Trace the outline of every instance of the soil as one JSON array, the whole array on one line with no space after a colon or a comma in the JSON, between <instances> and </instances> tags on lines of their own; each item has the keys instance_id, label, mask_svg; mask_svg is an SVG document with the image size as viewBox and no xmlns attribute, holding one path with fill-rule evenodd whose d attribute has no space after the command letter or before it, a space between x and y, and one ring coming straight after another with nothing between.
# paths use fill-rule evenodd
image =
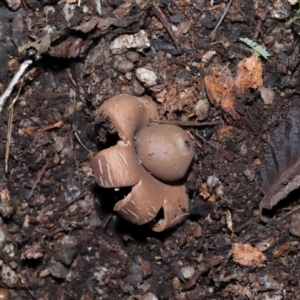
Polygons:
<instances>
[{"instance_id":1,"label":"soil","mask_svg":"<svg viewBox=\"0 0 300 300\"><path fill-rule=\"evenodd\" d=\"M297 211L300 200L297 190L271 210L263 210L264 219L259 217L259 204L262 199L260 170L264 162L263 154L271 138L271 133L285 118L289 110L299 102L299 52L298 3L283 1L253 1L163 0L155 2L143 0L60 1L54 0L8 0L0 4L0 86L2 95L24 60L33 60L6 101L0 116L0 189L1 195L0 218L0 297L9 290L13 299L215 299L299 299L299 215ZM97 184L90 165L91 157L99 151L116 143L116 134L108 133L104 143L98 136L99 129L95 121L97 108L107 99L121 93L150 96L157 102L161 120L176 122L189 132L195 144L196 153L186 184L191 207L187 219L177 227L160 233L153 232L147 225L137 226L121 218L113 209L115 203L129 193L131 189L102 189ZM227 79L234 84L239 76L238 64L250 57L256 57L255 67L262 66L262 84L245 84L240 92L228 86ZM111 45L117 37L145 33L151 44L113 52ZM240 38L247 38L263 47L271 56L257 58ZM137 77L137 71L140 67L155 73L154 83ZM220 121L217 125L195 126L207 121ZM218 84L223 85L218 97L214 97ZM207 79L222 78L214 85ZM218 28L214 29L224 13L225 17ZM8 108L15 98L13 110Z\"/></svg>"}]
</instances>

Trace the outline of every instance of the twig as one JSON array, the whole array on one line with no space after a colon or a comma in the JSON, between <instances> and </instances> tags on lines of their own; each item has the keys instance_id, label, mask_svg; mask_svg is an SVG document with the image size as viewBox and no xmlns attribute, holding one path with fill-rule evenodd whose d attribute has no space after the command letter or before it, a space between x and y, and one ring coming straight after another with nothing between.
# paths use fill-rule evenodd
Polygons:
<instances>
[{"instance_id":1,"label":"twig","mask_svg":"<svg viewBox=\"0 0 300 300\"><path fill-rule=\"evenodd\" d=\"M70 206L77 201L83 198L87 193L88 192L84 192L82 193L78 196L73 199L62 207L61 206L61 210L66 208L66 207Z\"/></svg>"},{"instance_id":2,"label":"twig","mask_svg":"<svg viewBox=\"0 0 300 300\"><path fill-rule=\"evenodd\" d=\"M74 132L75 136L82 147L90 153L92 154L93 152L86 147L82 142L79 137L79 136L75 130Z\"/></svg>"},{"instance_id":3,"label":"twig","mask_svg":"<svg viewBox=\"0 0 300 300\"><path fill-rule=\"evenodd\" d=\"M215 35L217 30L221 24L225 17L233 1L234 0L230 0L228 3L226 8L224 12L219 21L213 30L210 34L209 37L214 40L215 39Z\"/></svg>"},{"instance_id":4,"label":"twig","mask_svg":"<svg viewBox=\"0 0 300 300\"><path fill-rule=\"evenodd\" d=\"M35 189L37 185L40 181L42 177L45 172L45 171L49 164L49 158L46 163L42 169L42 170L38 172L36 181L35 181L33 186L30 192L30 197L32 196Z\"/></svg>"},{"instance_id":5,"label":"twig","mask_svg":"<svg viewBox=\"0 0 300 300\"><path fill-rule=\"evenodd\" d=\"M181 126L185 126L196 127L207 126L220 124L222 123L221 121L203 122L199 123L201 122L185 121L181 121L163 120L155 120L152 119L148 120L152 123L167 124L169 124Z\"/></svg>"},{"instance_id":6,"label":"twig","mask_svg":"<svg viewBox=\"0 0 300 300\"><path fill-rule=\"evenodd\" d=\"M9 115L8 122L7 139L6 143L5 160L5 171L7 174L8 170L8 164L10 147L11 141L12 127L14 111L14 106L13 106L17 100L21 91L22 87L23 84L21 82L20 87L16 96L13 100L11 105L9 107Z\"/></svg>"},{"instance_id":7,"label":"twig","mask_svg":"<svg viewBox=\"0 0 300 300\"><path fill-rule=\"evenodd\" d=\"M15 74L7 88L0 98L0 114L4 106L6 100L10 95L14 87L18 82L21 77L28 67L34 61L30 60L25 60L20 66L20 67L17 73Z\"/></svg>"},{"instance_id":8,"label":"twig","mask_svg":"<svg viewBox=\"0 0 300 300\"><path fill-rule=\"evenodd\" d=\"M187 131L187 133L194 143L200 148L202 148L201 144L197 141L195 139L193 135L190 131Z\"/></svg>"},{"instance_id":9,"label":"twig","mask_svg":"<svg viewBox=\"0 0 300 300\"><path fill-rule=\"evenodd\" d=\"M201 139L204 143L206 143L218 151L220 151L220 149L218 147L214 145L209 141L202 137L201 135L197 134L196 135L197 137Z\"/></svg>"},{"instance_id":10,"label":"twig","mask_svg":"<svg viewBox=\"0 0 300 300\"><path fill-rule=\"evenodd\" d=\"M43 132L57 128L61 128L63 126L63 122L61 121L62 120L58 121L55 123L47 126L42 129L41 128L41 132Z\"/></svg>"},{"instance_id":11,"label":"twig","mask_svg":"<svg viewBox=\"0 0 300 300\"><path fill-rule=\"evenodd\" d=\"M5 173L9 172L8 171L8 167L9 153L11 141L12 128L12 124L13 120L14 109L12 108L9 112L8 124L7 135L6 147L5 156Z\"/></svg>"},{"instance_id":12,"label":"twig","mask_svg":"<svg viewBox=\"0 0 300 300\"><path fill-rule=\"evenodd\" d=\"M156 6L155 5L151 11L152 14L155 15L164 26L169 34L171 38L175 44L176 48L178 49L179 48L178 41L173 32L170 24L167 19L165 15L161 10L159 7Z\"/></svg>"}]
</instances>

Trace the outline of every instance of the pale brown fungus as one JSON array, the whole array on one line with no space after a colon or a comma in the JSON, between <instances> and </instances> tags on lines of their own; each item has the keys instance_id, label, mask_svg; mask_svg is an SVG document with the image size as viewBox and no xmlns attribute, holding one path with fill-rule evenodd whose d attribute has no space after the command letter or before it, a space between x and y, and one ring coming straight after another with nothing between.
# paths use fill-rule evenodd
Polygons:
<instances>
[{"instance_id":1,"label":"pale brown fungus","mask_svg":"<svg viewBox=\"0 0 300 300\"><path fill-rule=\"evenodd\" d=\"M135 140L138 155L144 167L153 175L159 179L167 182L180 180L184 177L190 165L194 155L194 146L191 140L185 131L176 125L162 124L164 125L158 125L145 127L139 131Z\"/></svg>"},{"instance_id":2,"label":"pale brown fungus","mask_svg":"<svg viewBox=\"0 0 300 300\"><path fill-rule=\"evenodd\" d=\"M137 97L130 95L125 94L121 94L112 97L106 101L103 105L101 105L97 111L97 114L104 116L109 117L118 133L120 137L123 141L132 141L134 134L141 128L148 124L149 119L158 119L158 114L157 107L155 103L151 98L147 96L141 97Z\"/></svg>"},{"instance_id":3,"label":"pale brown fungus","mask_svg":"<svg viewBox=\"0 0 300 300\"><path fill-rule=\"evenodd\" d=\"M5 288L0 288L0 300L10 300L11 298L11 294L9 289Z\"/></svg>"},{"instance_id":4,"label":"pale brown fungus","mask_svg":"<svg viewBox=\"0 0 300 300\"><path fill-rule=\"evenodd\" d=\"M194 153L192 142L182 129L174 125L153 125L149 127L149 119L158 119L158 112L155 102L149 97L136 97L128 95L117 95L107 100L96 112L102 116L109 118L121 138L116 145L99 152L90 162L99 185L105 188L133 187L131 192L123 199L116 203L114 210L126 219L138 225L149 224L153 230L159 232L174 226L182 221L188 215L189 201L183 183L170 185L162 181L173 181L184 178ZM153 141L157 145L157 149L151 163L145 162L142 154L137 154L135 147L141 151L144 139L146 144L150 134L150 142ZM150 170L152 165L159 165L158 172ZM162 160L165 164L166 172L162 171ZM159 218L158 214L161 209L163 213ZM156 129L147 133L152 127ZM174 164L175 160L179 162Z\"/></svg>"}]
</instances>

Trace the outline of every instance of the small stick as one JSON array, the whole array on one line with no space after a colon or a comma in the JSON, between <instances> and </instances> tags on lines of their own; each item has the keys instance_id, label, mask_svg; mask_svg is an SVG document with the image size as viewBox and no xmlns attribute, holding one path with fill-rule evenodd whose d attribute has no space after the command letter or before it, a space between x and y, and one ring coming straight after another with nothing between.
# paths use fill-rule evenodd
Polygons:
<instances>
[{"instance_id":1,"label":"small stick","mask_svg":"<svg viewBox=\"0 0 300 300\"><path fill-rule=\"evenodd\" d=\"M165 15L161 10L159 7L155 6L154 7L151 12L152 12L153 16L154 14L164 26L169 34L171 38L175 44L175 45L177 49L179 48L178 41L173 32L171 28L171 26L167 19Z\"/></svg>"},{"instance_id":2,"label":"small stick","mask_svg":"<svg viewBox=\"0 0 300 300\"><path fill-rule=\"evenodd\" d=\"M187 133L194 143L200 148L201 148L201 144L197 141L195 139L193 135L190 131L187 131Z\"/></svg>"},{"instance_id":3,"label":"small stick","mask_svg":"<svg viewBox=\"0 0 300 300\"><path fill-rule=\"evenodd\" d=\"M215 39L215 35L217 30L221 24L227 13L233 1L234 0L230 0L228 3L226 8L224 12L219 21L213 30L210 34L209 37L214 40Z\"/></svg>"},{"instance_id":4,"label":"small stick","mask_svg":"<svg viewBox=\"0 0 300 300\"><path fill-rule=\"evenodd\" d=\"M204 143L206 143L218 151L220 151L219 148L214 145L209 141L202 137L201 135L197 134L196 135L197 137L201 139Z\"/></svg>"},{"instance_id":5,"label":"small stick","mask_svg":"<svg viewBox=\"0 0 300 300\"><path fill-rule=\"evenodd\" d=\"M42 129L41 128L41 132L43 132L53 129L57 128L61 128L63 126L63 122L61 120L59 121L58 121L55 123L47 126Z\"/></svg>"},{"instance_id":6,"label":"small stick","mask_svg":"<svg viewBox=\"0 0 300 300\"><path fill-rule=\"evenodd\" d=\"M152 123L167 124L183 126L197 127L206 126L221 124L222 123L221 121L203 122L199 123L201 122L185 121L181 121L163 120L156 120L150 119L149 121Z\"/></svg>"},{"instance_id":7,"label":"small stick","mask_svg":"<svg viewBox=\"0 0 300 300\"><path fill-rule=\"evenodd\" d=\"M6 100L10 95L14 87L18 82L21 77L24 73L30 64L34 63L33 62L32 60L25 60L20 66L20 67L17 73L15 74L7 88L0 98L0 114L4 106Z\"/></svg>"},{"instance_id":8,"label":"small stick","mask_svg":"<svg viewBox=\"0 0 300 300\"><path fill-rule=\"evenodd\" d=\"M33 186L30 192L30 197L32 196L35 189L37 185L40 181L42 177L45 172L45 171L49 164L49 158L46 163L42 169L43 170L41 170L38 172L36 181L35 181Z\"/></svg>"},{"instance_id":9,"label":"small stick","mask_svg":"<svg viewBox=\"0 0 300 300\"><path fill-rule=\"evenodd\" d=\"M5 171L7 174L8 170L8 164L10 148L11 140L12 129L12 125L13 119L14 111L13 107L12 107L9 112L8 124L7 137L6 147L5 156Z\"/></svg>"},{"instance_id":10,"label":"small stick","mask_svg":"<svg viewBox=\"0 0 300 300\"><path fill-rule=\"evenodd\" d=\"M82 142L79 137L79 136L75 130L74 132L75 136L82 147L91 154L93 154L93 152L86 147Z\"/></svg>"},{"instance_id":11,"label":"small stick","mask_svg":"<svg viewBox=\"0 0 300 300\"><path fill-rule=\"evenodd\" d=\"M12 131L12 127L14 111L14 105L18 98L22 88L23 82L22 84L21 82L20 87L16 96L13 100L12 103L9 108L9 116L8 123L7 138L5 156L5 171L7 174L8 170L8 164L10 147Z\"/></svg>"}]
</instances>

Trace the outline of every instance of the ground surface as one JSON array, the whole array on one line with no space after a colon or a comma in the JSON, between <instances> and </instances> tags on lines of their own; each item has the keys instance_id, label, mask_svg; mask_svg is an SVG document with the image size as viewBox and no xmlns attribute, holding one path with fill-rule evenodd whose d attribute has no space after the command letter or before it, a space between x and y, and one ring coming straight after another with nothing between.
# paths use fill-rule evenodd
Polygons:
<instances>
[{"instance_id":1,"label":"ground surface","mask_svg":"<svg viewBox=\"0 0 300 300\"><path fill-rule=\"evenodd\" d=\"M212 32L229 3L220 1L188 0L143 1L102 0L102 17L97 12L94 0L83 0L80 5L50 0L7 1L15 10L8 9L2 0L0 7L0 79L2 94L24 59L33 59L29 72L15 88L1 113L0 174L1 207L0 246L1 294L10 289L13 299L154 299L225 299L299 299L298 216L291 213L300 202L296 191L290 201L284 200L270 212L263 211L269 222L264 224L259 218L259 204L262 199L260 169L264 163L263 154L271 137L272 130L284 121L289 110L299 102L299 39L297 25L286 26L286 22L296 15L298 6L285 1L234 1L219 28ZM221 121L220 125L200 127L185 126L195 141L196 153L191 172L187 180L187 190L190 200L190 215L180 227L159 234L150 231L147 226L137 227L122 219L113 212L113 205L127 192L99 189L90 169L91 155L78 141L95 154L100 146L95 127L95 111L107 98L120 93L152 96L158 104L161 119L185 122ZM116 38L125 34L135 34L144 31L152 45L141 49L134 48L114 55L109 47ZM255 58L254 69L261 66L262 74L240 92L232 86L238 79L238 63L250 57ZM271 55L269 59L257 58L239 38L248 38L264 46ZM5 173L5 158L9 128L9 104L17 95L19 89L20 93L14 107L7 171ZM136 70L142 67L152 71L158 76L152 83L137 79ZM220 181L214 187L207 179ZM253 72L247 68L243 70L247 74Z\"/></svg>"}]
</instances>

